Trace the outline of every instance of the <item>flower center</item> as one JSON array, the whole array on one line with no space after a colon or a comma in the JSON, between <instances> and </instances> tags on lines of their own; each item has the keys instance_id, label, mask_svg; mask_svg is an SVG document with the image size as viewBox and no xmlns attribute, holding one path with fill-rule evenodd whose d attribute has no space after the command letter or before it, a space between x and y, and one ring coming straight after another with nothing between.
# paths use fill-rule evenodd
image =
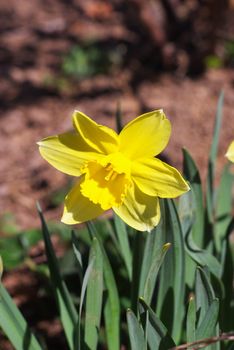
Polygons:
<instances>
[{"instance_id":1,"label":"flower center","mask_svg":"<svg viewBox=\"0 0 234 350\"><path fill-rule=\"evenodd\" d=\"M105 180L107 181L111 181L115 180L118 175L118 173L114 171L113 167L111 163L108 163L106 167L105 165L105 170L108 172L106 176L105 175Z\"/></svg>"},{"instance_id":2,"label":"flower center","mask_svg":"<svg viewBox=\"0 0 234 350\"><path fill-rule=\"evenodd\" d=\"M124 198L128 187L131 183L130 176L130 161L123 156L123 155L119 153L115 153L107 156L101 160L95 161L89 161L84 167L82 171L84 175L84 178L81 184L81 193L91 201L96 204L100 204L103 210L107 210L114 206L118 206L122 204Z\"/></svg>"}]
</instances>

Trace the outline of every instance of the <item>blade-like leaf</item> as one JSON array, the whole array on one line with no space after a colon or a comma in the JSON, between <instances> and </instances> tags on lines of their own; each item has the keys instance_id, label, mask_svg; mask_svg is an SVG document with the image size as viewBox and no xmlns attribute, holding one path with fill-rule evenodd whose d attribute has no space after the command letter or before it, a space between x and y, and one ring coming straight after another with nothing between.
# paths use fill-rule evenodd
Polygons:
<instances>
[{"instance_id":1,"label":"blade-like leaf","mask_svg":"<svg viewBox=\"0 0 234 350\"><path fill-rule=\"evenodd\" d=\"M15 348L17 350L42 350L38 342L33 334L30 330L25 320L17 307L4 287L0 281L0 326Z\"/></svg>"},{"instance_id":2,"label":"blade-like leaf","mask_svg":"<svg viewBox=\"0 0 234 350\"><path fill-rule=\"evenodd\" d=\"M164 225L164 240L171 243L171 248L166 255L160 273L160 281L157 302L157 309L156 313L167 328L173 339L178 342L180 338L182 329L182 324L184 316L184 305L185 283L185 252L182 231L176 209L173 200L164 200L165 206L165 210L161 207L162 214L162 218Z\"/></svg>"},{"instance_id":3,"label":"blade-like leaf","mask_svg":"<svg viewBox=\"0 0 234 350\"><path fill-rule=\"evenodd\" d=\"M211 284L208 276L204 269L203 269L199 267L197 268L196 279L195 289L196 301L196 307L198 315L199 315L198 320L198 327L199 327L205 316L212 302L215 298L215 296L212 285Z\"/></svg>"},{"instance_id":4,"label":"blade-like leaf","mask_svg":"<svg viewBox=\"0 0 234 350\"><path fill-rule=\"evenodd\" d=\"M154 290L155 286L155 284L159 270L163 262L165 256L167 252L171 245L170 243L166 243L161 249L158 253L157 255L153 256L151 265L148 272L143 293L143 298L147 304L150 304Z\"/></svg>"},{"instance_id":5,"label":"blade-like leaf","mask_svg":"<svg viewBox=\"0 0 234 350\"><path fill-rule=\"evenodd\" d=\"M147 325L146 330L145 330L148 343L151 350L164 349L168 349L176 345L168 333L168 331L164 325L159 319L153 311L146 303L142 298L139 299L140 307L140 316L142 320L142 323L146 321L146 314L147 316Z\"/></svg>"},{"instance_id":6,"label":"blade-like leaf","mask_svg":"<svg viewBox=\"0 0 234 350\"><path fill-rule=\"evenodd\" d=\"M219 336L219 326L217 322L219 306L217 302L213 288L210 281L208 269L198 267L196 275L195 291L196 297L196 308L198 319L197 321L196 340L203 335L203 331L208 333L209 331L209 336ZM220 350L220 343L216 343L206 348L209 350ZM213 326L213 332L210 331ZM212 303L213 305L211 309Z\"/></svg>"},{"instance_id":7,"label":"blade-like leaf","mask_svg":"<svg viewBox=\"0 0 234 350\"><path fill-rule=\"evenodd\" d=\"M143 329L135 315L132 311L133 310L128 309L127 312L127 321L129 333L130 342L131 346L131 350L147 350L147 347L144 335Z\"/></svg>"},{"instance_id":8,"label":"blade-like leaf","mask_svg":"<svg viewBox=\"0 0 234 350\"><path fill-rule=\"evenodd\" d=\"M208 170L206 194L207 211L209 222L212 223L214 222L214 189L213 187L214 183L214 179L216 160L218 147L219 137L221 126L222 116L223 102L224 98L224 94L225 93L221 92L219 98L217 106L217 110L216 114L215 125L213 134L213 138L208 162Z\"/></svg>"},{"instance_id":9,"label":"blade-like leaf","mask_svg":"<svg viewBox=\"0 0 234 350\"><path fill-rule=\"evenodd\" d=\"M230 167L228 163L225 167L222 173L220 184L217 195L215 210L215 226L214 230L215 246L218 253L220 253L223 239L225 238L226 232L232 218L231 214L232 206L232 185L234 177L229 170Z\"/></svg>"},{"instance_id":10,"label":"blade-like leaf","mask_svg":"<svg viewBox=\"0 0 234 350\"><path fill-rule=\"evenodd\" d=\"M224 287L225 293L225 297L221 301L221 306L220 304L221 312L221 321L220 323L225 331L229 331L233 330L234 318L233 292L233 287L234 265L234 256L233 256L231 239L230 235L232 234L234 227L234 217L227 230L225 239L223 243L222 248L221 254L223 257L222 271L223 270L222 276L222 280Z\"/></svg>"},{"instance_id":11,"label":"blade-like leaf","mask_svg":"<svg viewBox=\"0 0 234 350\"><path fill-rule=\"evenodd\" d=\"M123 257L128 273L128 275L131 282L132 276L132 254L130 248L128 234L126 226L124 222L116 215L114 215L114 219L115 229L118 239L120 247L121 253Z\"/></svg>"},{"instance_id":12,"label":"blade-like leaf","mask_svg":"<svg viewBox=\"0 0 234 350\"><path fill-rule=\"evenodd\" d=\"M3 262L1 254L0 256L0 280L1 282L3 271Z\"/></svg>"},{"instance_id":13,"label":"blade-like leaf","mask_svg":"<svg viewBox=\"0 0 234 350\"><path fill-rule=\"evenodd\" d=\"M75 339L76 341L75 346L76 344L75 348L81 349L81 343L82 345L81 338L81 319L83 307L84 303L85 295L87 288L88 283L92 269L94 261L95 260L90 260L87 268L85 272L82 286L81 291L80 299L79 312L79 316L76 329L75 330L77 336Z\"/></svg>"},{"instance_id":14,"label":"blade-like leaf","mask_svg":"<svg viewBox=\"0 0 234 350\"><path fill-rule=\"evenodd\" d=\"M122 129L123 125L122 124L122 115L121 106L120 102L118 102L115 115L117 132L120 133Z\"/></svg>"},{"instance_id":15,"label":"blade-like leaf","mask_svg":"<svg viewBox=\"0 0 234 350\"><path fill-rule=\"evenodd\" d=\"M196 244L193 239L192 230L194 223L194 210L193 191L191 190L185 194L180 198L179 213L184 239L185 247L186 251L191 258L197 263L202 266L208 266L210 270L217 278L221 278L222 269L221 265L214 255L213 255L207 250L203 250L199 248Z\"/></svg>"},{"instance_id":16,"label":"blade-like leaf","mask_svg":"<svg viewBox=\"0 0 234 350\"><path fill-rule=\"evenodd\" d=\"M90 222L88 222L87 225L89 231L92 236L97 238L102 251L103 259L103 265L104 279L107 295L104 308L104 315L105 321L107 342L109 350L119 350L120 346L119 334L120 308L118 292L112 268L99 235L94 225Z\"/></svg>"},{"instance_id":17,"label":"blade-like leaf","mask_svg":"<svg viewBox=\"0 0 234 350\"><path fill-rule=\"evenodd\" d=\"M45 244L46 251L52 284L54 289L58 305L61 320L66 336L70 349L73 349L74 343L74 333L78 318L76 310L66 286L66 285L61 276L59 271L57 259L52 245L49 232L41 210L38 204L38 210L41 221L42 227L42 231Z\"/></svg>"},{"instance_id":18,"label":"blade-like leaf","mask_svg":"<svg viewBox=\"0 0 234 350\"><path fill-rule=\"evenodd\" d=\"M98 242L96 238L94 238L90 253L90 261L93 261L91 272L88 282L86 298L85 323L85 333L84 337L85 343L89 349L96 349L97 347L100 324L102 306L103 286L103 262L101 249Z\"/></svg>"},{"instance_id":19,"label":"blade-like leaf","mask_svg":"<svg viewBox=\"0 0 234 350\"><path fill-rule=\"evenodd\" d=\"M146 239L143 255L141 270L140 279L139 291L139 295L142 296L144 291L145 286L150 267L152 265L153 257L157 257L161 252L161 248L165 242L164 240L163 221L161 219L159 225L150 232L150 234L147 234Z\"/></svg>"},{"instance_id":20,"label":"blade-like leaf","mask_svg":"<svg viewBox=\"0 0 234 350\"><path fill-rule=\"evenodd\" d=\"M133 264L132 262L133 268L132 278L131 289L131 307L133 311L137 314L138 305L138 301L140 294L140 281L141 271L143 264L142 265L144 247L145 241L145 235L149 233L136 232L134 237L133 252Z\"/></svg>"},{"instance_id":21,"label":"blade-like leaf","mask_svg":"<svg viewBox=\"0 0 234 350\"><path fill-rule=\"evenodd\" d=\"M189 301L189 304L187 313L186 324L186 328L187 342L194 342L196 339L196 334L195 336L196 328L196 307L195 300L192 296Z\"/></svg>"},{"instance_id":22,"label":"blade-like leaf","mask_svg":"<svg viewBox=\"0 0 234 350\"><path fill-rule=\"evenodd\" d=\"M81 284L82 286L83 280L83 268L82 257L80 252L78 248L79 243L78 242L77 237L75 235L74 231L72 231L72 245L73 249L77 262L77 269Z\"/></svg>"},{"instance_id":23,"label":"blade-like leaf","mask_svg":"<svg viewBox=\"0 0 234 350\"><path fill-rule=\"evenodd\" d=\"M216 331L216 325L218 320L219 308L219 301L218 299L214 299L211 303L207 311L205 316L202 321L199 327L197 328L196 333L196 340L205 339L203 338L208 338L214 335Z\"/></svg>"},{"instance_id":24,"label":"blade-like leaf","mask_svg":"<svg viewBox=\"0 0 234 350\"><path fill-rule=\"evenodd\" d=\"M201 180L200 176L199 171L195 162L187 150L183 149L183 170L185 177L189 182L192 190L193 202L193 206L191 209L194 213L194 224L192 228L192 234L194 241L198 246L198 247L202 248L204 243L204 212L203 197ZM184 196L179 197L183 198Z\"/></svg>"}]
</instances>

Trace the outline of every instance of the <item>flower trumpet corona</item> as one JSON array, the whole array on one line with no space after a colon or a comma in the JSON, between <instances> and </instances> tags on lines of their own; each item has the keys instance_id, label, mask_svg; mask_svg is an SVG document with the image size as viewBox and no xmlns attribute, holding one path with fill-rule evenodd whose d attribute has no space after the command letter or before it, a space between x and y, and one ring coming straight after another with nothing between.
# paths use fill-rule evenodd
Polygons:
<instances>
[{"instance_id":1,"label":"flower trumpet corona","mask_svg":"<svg viewBox=\"0 0 234 350\"><path fill-rule=\"evenodd\" d=\"M228 148L227 152L225 156L232 162L234 162L234 141L232 141Z\"/></svg>"},{"instance_id":2,"label":"flower trumpet corona","mask_svg":"<svg viewBox=\"0 0 234 350\"><path fill-rule=\"evenodd\" d=\"M52 165L59 170L67 174L78 177L78 181L66 197L62 222L69 224L81 223L97 217L107 210L111 209L129 225L140 231L149 231L159 223L160 215L159 197L164 198L174 198L189 190L189 186L178 171L155 157L166 147L171 133L171 125L162 110L156 110L140 116L127 124L119 134L107 127L98 124L81 112L75 110L73 117L74 132L69 132L46 138L38 142L41 155Z\"/></svg>"}]
</instances>

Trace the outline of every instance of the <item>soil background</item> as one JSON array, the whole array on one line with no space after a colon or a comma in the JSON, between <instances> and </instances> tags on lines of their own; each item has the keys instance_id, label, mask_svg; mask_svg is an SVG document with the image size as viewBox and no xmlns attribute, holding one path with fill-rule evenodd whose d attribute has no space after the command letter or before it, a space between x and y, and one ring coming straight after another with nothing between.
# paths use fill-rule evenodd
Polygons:
<instances>
[{"instance_id":1,"label":"soil background","mask_svg":"<svg viewBox=\"0 0 234 350\"><path fill-rule=\"evenodd\" d=\"M67 184L67 176L50 167L40 156L36 142L47 136L63 132L71 128L71 114L77 108L99 123L115 128L115 116L117 105L121 106L124 123L147 111L163 108L172 124L172 136L163 156L172 165L182 170L182 147L187 148L197 162L204 182L207 169L207 160L212 137L217 100L222 89L225 93L222 125L217 165L217 179L226 160L224 155L229 144L234 137L234 83L233 58L227 55L225 49L226 42L232 42L234 35L234 1L220 1L201 2L190 0L144 1L66 0L0 1L0 70L1 74L0 95L0 211L2 223L9 213L19 231L40 225L35 204L37 200L41 202L47 218L60 221L62 206L51 205L50 195ZM20 270L7 276L5 282L20 306L22 302L19 296L26 295L29 305L35 296L39 282L26 268ZM51 340L62 329L55 320L48 329L48 322L40 326ZM217 70L206 64L208 57L214 57L220 64ZM86 61L98 54L98 58L88 65ZM11 348L2 341L0 349ZM65 348L61 345L51 345L51 349ZM1 235L6 234L0 225ZM30 283L30 291L27 295L27 287ZM21 292L16 287L20 282Z\"/></svg>"}]
</instances>

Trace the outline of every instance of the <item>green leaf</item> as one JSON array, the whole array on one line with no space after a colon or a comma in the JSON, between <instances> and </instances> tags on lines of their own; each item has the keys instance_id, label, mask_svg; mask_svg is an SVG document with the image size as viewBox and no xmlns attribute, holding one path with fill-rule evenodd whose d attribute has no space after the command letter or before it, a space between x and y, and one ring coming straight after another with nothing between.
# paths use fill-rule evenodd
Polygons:
<instances>
[{"instance_id":1,"label":"green leaf","mask_svg":"<svg viewBox=\"0 0 234 350\"><path fill-rule=\"evenodd\" d=\"M146 278L145 285L143 293L143 298L148 305L149 303L150 305L153 294L158 273L163 261L166 254L171 245L170 243L167 243L163 245L163 246L152 258L151 266L150 266L147 277Z\"/></svg>"},{"instance_id":2,"label":"green leaf","mask_svg":"<svg viewBox=\"0 0 234 350\"><path fill-rule=\"evenodd\" d=\"M162 221L161 219L159 225L152 230L149 234L146 234L146 240L144 249L142 262L141 267L140 281L139 290L139 295L142 296L144 291L145 285L150 268L152 264L153 258L154 257L159 255L161 251L161 247L163 246L164 242L164 233L163 228Z\"/></svg>"},{"instance_id":3,"label":"green leaf","mask_svg":"<svg viewBox=\"0 0 234 350\"><path fill-rule=\"evenodd\" d=\"M127 311L127 321L129 333L130 342L131 346L131 350L147 350L147 348L146 341L145 341L143 329L135 315L129 308Z\"/></svg>"},{"instance_id":4,"label":"green leaf","mask_svg":"<svg viewBox=\"0 0 234 350\"><path fill-rule=\"evenodd\" d=\"M185 194L180 198L179 213L184 239L185 247L186 251L191 258L197 263L202 266L208 266L210 270L217 278L221 278L222 269L221 265L214 255L213 255L207 250L203 250L199 248L196 244L193 239L192 230L194 223L194 210L193 191L191 190Z\"/></svg>"},{"instance_id":5,"label":"green leaf","mask_svg":"<svg viewBox=\"0 0 234 350\"><path fill-rule=\"evenodd\" d=\"M38 342L33 334L30 330L25 320L17 307L4 287L0 281L0 326L15 348L17 350L42 350Z\"/></svg>"},{"instance_id":6,"label":"green leaf","mask_svg":"<svg viewBox=\"0 0 234 350\"><path fill-rule=\"evenodd\" d=\"M169 242L171 243L171 248L166 255L160 273L160 281L157 300L157 315L159 315L161 320L167 328L173 339L178 342L180 338L182 329L182 324L184 316L184 306L185 284L185 252L182 231L175 205L172 200L165 200L160 203L165 203L165 210L163 204L161 209L162 213L162 218L164 227L163 232L164 243Z\"/></svg>"},{"instance_id":7,"label":"green leaf","mask_svg":"<svg viewBox=\"0 0 234 350\"><path fill-rule=\"evenodd\" d=\"M82 286L83 280L83 268L82 257L78 247L79 245L78 239L77 238L73 230L72 232L72 245L73 249L77 262L77 269L81 284Z\"/></svg>"},{"instance_id":8,"label":"green leaf","mask_svg":"<svg viewBox=\"0 0 234 350\"><path fill-rule=\"evenodd\" d=\"M90 261L93 261L91 272L88 282L86 298L85 324L85 333L84 337L85 343L89 349L96 349L97 347L102 307L103 285L103 265L102 252L98 242L96 238L94 238L90 253Z\"/></svg>"},{"instance_id":9,"label":"green leaf","mask_svg":"<svg viewBox=\"0 0 234 350\"><path fill-rule=\"evenodd\" d=\"M194 213L194 224L192 228L192 235L195 243L202 249L204 242L204 212L203 197L201 180L199 171L195 162L187 150L183 149L183 171L186 179L189 181L191 189L192 195L193 205L191 209ZM184 195L179 198L181 199L184 198Z\"/></svg>"},{"instance_id":10,"label":"green leaf","mask_svg":"<svg viewBox=\"0 0 234 350\"><path fill-rule=\"evenodd\" d=\"M223 257L223 266L222 281L224 286L225 294L224 298L221 301L221 320L220 324L222 325L223 330L228 331L232 331L234 322L234 315L233 292L233 287L234 265L234 256L232 252L233 247L231 242L232 240L230 236L232 234L234 226L234 217L227 230L225 239L223 243L222 248L221 254Z\"/></svg>"},{"instance_id":11,"label":"green leaf","mask_svg":"<svg viewBox=\"0 0 234 350\"><path fill-rule=\"evenodd\" d=\"M176 345L168 333L168 331L164 325L149 306L146 303L142 298L139 299L140 307L140 316L142 320L142 323L146 321L147 319L147 326L145 331L146 333L148 343L151 350L164 349L168 349Z\"/></svg>"},{"instance_id":12,"label":"green leaf","mask_svg":"<svg viewBox=\"0 0 234 350\"><path fill-rule=\"evenodd\" d=\"M202 339L199 337L203 337L203 332L209 332L209 336L219 336L219 326L217 322L219 307L213 288L211 284L208 270L198 267L197 269L195 286L196 302L197 321L196 340ZM221 349L220 348L220 343L216 343L206 348L208 349L217 350ZM213 332L210 331L213 326ZM216 322L217 324L215 328Z\"/></svg>"},{"instance_id":13,"label":"green leaf","mask_svg":"<svg viewBox=\"0 0 234 350\"><path fill-rule=\"evenodd\" d=\"M196 331L196 340L205 339L203 338L208 338L214 335L216 330L216 325L218 320L219 308L219 301L218 299L214 299L211 303L202 321Z\"/></svg>"},{"instance_id":14,"label":"green leaf","mask_svg":"<svg viewBox=\"0 0 234 350\"><path fill-rule=\"evenodd\" d=\"M195 300L192 296L189 301L188 312L187 310L186 326L186 330L187 342L194 342L196 339L196 334L195 336L196 328L196 305Z\"/></svg>"},{"instance_id":15,"label":"green leaf","mask_svg":"<svg viewBox=\"0 0 234 350\"><path fill-rule=\"evenodd\" d=\"M83 306L88 283L92 269L94 261L95 260L90 260L87 268L85 272L82 286L81 291L80 300L79 311L79 315L76 329L75 330L75 344L74 349L79 348L77 349L81 349L81 321Z\"/></svg>"},{"instance_id":16,"label":"green leaf","mask_svg":"<svg viewBox=\"0 0 234 350\"><path fill-rule=\"evenodd\" d=\"M196 301L196 307L198 315L199 315L198 320L198 325L199 327L205 316L212 302L215 298L215 295L207 273L204 269L203 269L199 267L197 268L196 279L195 289Z\"/></svg>"},{"instance_id":17,"label":"green leaf","mask_svg":"<svg viewBox=\"0 0 234 350\"><path fill-rule=\"evenodd\" d=\"M204 212L203 198L202 187L199 171L195 162L187 150L183 148L183 170L185 178L189 181L191 190L187 197L187 193L183 195L179 198L179 214L183 231L184 233L184 213L189 214L191 220L190 224L192 232L190 233L195 243L200 248L203 248L205 239L204 236L205 231L204 228L205 210ZM186 283L190 289L193 289L194 285L196 266L195 262L186 251L185 263L186 265ZM185 220L187 219L185 215Z\"/></svg>"},{"instance_id":18,"label":"green leaf","mask_svg":"<svg viewBox=\"0 0 234 350\"><path fill-rule=\"evenodd\" d=\"M120 310L120 305L118 292L112 268L99 235L94 225L90 222L88 222L87 225L89 231L92 236L97 238L102 251L103 259L103 264L104 280L107 294L105 303L104 308L104 315L105 321L107 342L109 350L119 350L120 346L119 334Z\"/></svg>"},{"instance_id":19,"label":"green leaf","mask_svg":"<svg viewBox=\"0 0 234 350\"><path fill-rule=\"evenodd\" d=\"M49 232L41 210L38 204L38 210L41 221L42 227L42 231L45 244L46 251L52 284L56 297L59 310L60 317L70 349L73 349L74 341L74 333L78 318L76 310L66 286L60 274L58 263L51 241Z\"/></svg>"},{"instance_id":20,"label":"green leaf","mask_svg":"<svg viewBox=\"0 0 234 350\"><path fill-rule=\"evenodd\" d=\"M215 246L218 253L222 252L221 251L222 242L225 237L227 229L230 223L232 218L231 214L232 208L232 190L233 176L229 170L230 166L228 163L224 168L221 178L220 184L217 195L215 213L215 226L214 230Z\"/></svg>"},{"instance_id":21,"label":"green leaf","mask_svg":"<svg viewBox=\"0 0 234 350\"><path fill-rule=\"evenodd\" d=\"M143 255L145 240L145 235L147 235L150 233L145 233L136 231L134 236L133 251L133 264L132 262L133 270L132 276L131 291L131 306L133 311L137 314L139 294L140 292L140 286L141 270L143 266Z\"/></svg>"},{"instance_id":22,"label":"green leaf","mask_svg":"<svg viewBox=\"0 0 234 350\"><path fill-rule=\"evenodd\" d=\"M0 249L2 258L4 262L5 269L10 269L15 268L24 262L24 260L26 256L25 248L23 246L18 233L18 235L12 237L8 237L0 238Z\"/></svg>"},{"instance_id":23,"label":"green leaf","mask_svg":"<svg viewBox=\"0 0 234 350\"><path fill-rule=\"evenodd\" d=\"M215 125L213 134L213 138L208 162L208 170L206 194L207 208L208 219L211 224L214 223L214 187L213 189L214 183L215 167L218 147L219 137L221 126L222 117L222 113L224 97L224 93L222 92L221 91L219 98L217 106L217 110L216 114Z\"/></svg>"},{"instance_id":24,"label":"green leaf","mask_svg":"<svg viewBox=\"0 0 234 350\"><path fill-rule=\"evenodd\" d=\"M115 115L117 132L120 133L123 127L122 120L122 115L121 106L120 102L118 102L116 110L116 114Z\"/></svg>"},{"instance_id":25,"label":"green leaf","mask_svg":"<svg viewBox=\"0 0 234 350\"><path fill-rule=\"evenodd\" d=\"M114 220L116 235L117 235L120 247L121 253L123 257L128 273L128 275L131 282L132 276L132 254L130 248L129 242L127 229L125 223L116 215L114 215Z\"/></svg>"},{"instance_id":26,"label":"green leaf","mask_svg":"<svg viewBox=\"0 0 234 350\"><path fill-rule=\"evenodd\" d=\"M0 280L1 282L3 271L3 261L1 255L0 256Z\"/></svg>"}]
</instances>

